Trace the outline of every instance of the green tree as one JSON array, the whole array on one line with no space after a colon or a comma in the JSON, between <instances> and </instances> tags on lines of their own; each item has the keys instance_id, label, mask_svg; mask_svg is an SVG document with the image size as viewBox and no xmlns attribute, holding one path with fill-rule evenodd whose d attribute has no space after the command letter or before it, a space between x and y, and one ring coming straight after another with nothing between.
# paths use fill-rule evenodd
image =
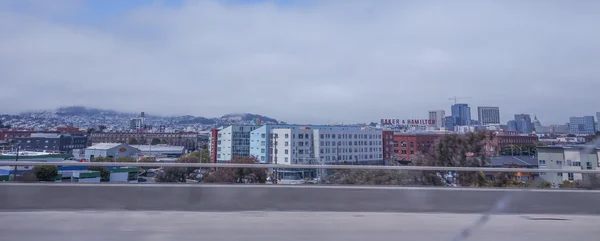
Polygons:
<instances>
[{"instance_id":1,"label":"green tree","mask_svg":"<svg viewBox=\"0 0 600 241\"><path fill-rule=\"evenodd\" d=\"M98 128L100 132L103 132L106 128L107 130L107 126L105 125L99 125Z\"/></svg>"},{"instance_id":2,"label":"green tree","mask_svg":"<svg viewBox=\"0 0 600 241\"><path fill-rule=\"evenodd\" d=\"M153 138L151 141L151 145L156 145L161 144L161 140L157 138Z\"/></svg>"},{"instance_id":3,"label":"green tree","mask_svg":"<svg viewBox=\"0 0 600 241\"><path fill-rule=\"evenodd\" d=\"M565 180L564 179L563 183L559 184L559 188L575 188L576 186L574 182L573 181Z\"/></svg>"},{"instance_id":4,"label":"green tree","mask_svg":"<svg viewBox=\"0 0 600 241\"><path fill-rule=\"evenodd\" d=\"M95 128L90 127L90 128L87 129L87 134L90 134L95 132Z\"/></svg>"},{"instance_id":5,"label":"green tree","mask_svg":"<svg viewBox=\"0 0 600 241\"><path fill-rule=\"evenodd\" d=\"M201 163L210 163L210 155L209 150L205 148L201 152Z\"/></svg>"},{"instance_id":6,"label":"green tree","mask_svg":"<svg viewBox=\"0 0 600 241\"><path fill-rule=\"evenodd\" d=\"M92 162L113 162L115 161L111 158L109 157L105 157L99 156L98 157L94 157L91 161Z\"/></svg>"},{"instance_id":7,"label":"green tree","mask_svg":"<svg viewBox=\"0 0 600 241\"><path fill-rule=\"evenodd\" d=\"M141 159L137 162L144 163L156 163L156 159L152 157L145 157ZM152 166L154 167L142 167L140 168L146 171L149 169L158 168L157 166L156 166Z\"/></svg>"},{"instance_id":8,"label":"green tree","mask_svg":"<svg viewBox=\"0 0 600 241\"><path fill-rule=\"evenodd\" d=\"M207 173L203 176L203 181L213 183L265 183L267 178L267 169L263 168L218 168L215 170L213 170ZM253 157L236 157L230 163L253 164L257 164L259 163L257 159Z\"/></svg>"},{"instance_id":9,"label":"green tree","mask_svg":"<svg viewBox=\"0 0 600 241\"><path fill-rule=\"evenodd\" d=\"M191 174L195 172L199 168L193 167L165 167L162 171L155 176L155 180L158 182L186 182L186 178ZM188 154L177 159L175 163L200 163L200 158L194 155Z\"/></svg>"},{"instance_id":10,"label":"green tree","mask_svg":"<svg viewBox=\"0 0 600 241\"><path fill-rule=\"evenodd\" d=\"M132 137L132 138L129 139L128 144L131 145L138 145L139 143L137 139Z\"/></svg>"},{"instance_id":11,"label":"green tree","mask_svg":"<svg viewBox=\"0 0 600 241\"><path fill-rule=\"evenodd\" d=\"M120 157L116 159L116 162L136 162L138 161L134 158L130 157Z\"/></svg>"},{"instance_id":12,"label":"green tree","mask_svg":"<svg viewBox=\"0 0 600 241\"><path fill-rule=\"evenodd\" d=\"M58 168L55 166L35 166L32 170L38 181L55 181L55 179L58 174Z\"/></svg>"},{"instance_id":13,"label":"green tree","mask_svg":"<svg viewBox=\"0 0 600 241\"><path fill-rule=\"evenodd\" d=\"M187 154L193 156L200 158L202 157L202 153L198 151L194 151L194 152Z\"/></svg>"},{"instance_id":14,"label":"green tree","mask_svg":"<svg viewBox=\"0 0 600 241\"><path fill-rule=\"evenodd\" d=\"M168 141L166 139L162 139L161 142L161 144L168 144Z\"/></svg>"},{"instance_id":15,"label":"green tree","mask_svg":"<svg viewBox=\"0 0 600 241\"><path fill-rule=\"evenodd\" d=\"M187 170L186 168L182 167L164 167L162 171L155 176L155 181L158 182L186 182Z\"/></svg>"},{"instance_id":16,"label":"green tree","mask_svg":"<svg viewBox=\"0 0 600 241\"><path fill-rule=\"evenodd\" d=\"M486 153L485 149L486 141L486 132L476 132L464 135L454 134L449 134L439 138L432 149L420 156L414 161L415 165L426 166L463 167L482 167L489 162L489 158ZM485 186L489 184L483 172L466 172L458 174L457 179L458 184L462 186ZM443 176L446 172L423 171L422 176L416 178L420 184L429 185L444 185L445 181L440 178L439 175Z\"/></svg>"},{"instance_id":17,"label":"green tree","mask_svg":"<svg viewBox=\"0 0 600 241\"><path fill-rule=\"evenodd\" d=\"M93 167L88 167L88 170L92 171L96 171L100 172L101 177L101 181L105 182L109 181L110 177L110 172L106 167L98 166L91 166Z\"/></svg>"},{"instance_id":18,"label":"green tree","mask_svg":"<svg viewBox=\"0 0 600 241\"><path fill-rule=\"evenodd\" d=\"M552 188L552 184L549 182L543 182L542 184L541 182L540 188Z\"/></svg>"}]
</instances>

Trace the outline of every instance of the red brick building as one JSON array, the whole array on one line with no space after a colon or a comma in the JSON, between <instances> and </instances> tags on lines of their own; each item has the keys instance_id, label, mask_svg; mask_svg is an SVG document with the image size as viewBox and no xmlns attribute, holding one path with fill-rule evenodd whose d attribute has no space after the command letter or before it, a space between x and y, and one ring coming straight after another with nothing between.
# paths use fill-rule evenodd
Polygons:
<instances>
[{"instance_id":1,"label":"red brick building","mask_svg":"<svg viewBox=\"0 0 600 241\"><path fill-rule=\"evenodd\" d=\"M383 159L386 160L390 160L394 159L394 145L393 147L394 139L394 132L389 130L384 130L386 131L382 131L382 139Z\"/></svg>"},{"instance_id":2,"label":"red brick building","mask_svg":"<svg viewBox=\"0 0 600 241\"><path fill-rule=\"evenodd\" d=\"M427 151L433 147L436 141L440 137L444 134L410 134L402 133L400 134L395 134L393 141L393 153L394 157L398 160L411 160L418 154L422 152Z\"/></svg>"},{"instance_id":3,"label":"red brick building","mask_svg":"<svg viewBox=\"0 0 600 241\"><path fill-rule=\"evenodd\" d=\"M220 130L216 129L212 129L211 132L209 140L210 144L209 143L210 153L210 159L211 163L216 163L217 161L217 157L218 131Z\"/></svg>"},{"instance_id":4,"label":"red brick building","mask_svg":"<svg viewBox=\"0 0 600 241\"><path fill-rule=\"evenodd\" d=\"M533 135L523 135L515 131L490 131L487 136L486 143L486 150L488 155L493 156L497 156L501 155L502 149L507 148L516 147L520 147L520 151L523 147L534 148L536 144L539 140L537 136Z\"/></svg>"}]
</instances>

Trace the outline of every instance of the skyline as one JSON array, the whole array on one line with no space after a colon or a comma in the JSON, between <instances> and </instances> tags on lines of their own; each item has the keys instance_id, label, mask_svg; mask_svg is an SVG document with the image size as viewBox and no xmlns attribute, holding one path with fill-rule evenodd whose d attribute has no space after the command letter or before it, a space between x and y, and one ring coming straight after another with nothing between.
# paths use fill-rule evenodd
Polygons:
<instances>
[{"instance_id":1,"label":"skyline","mask_svg":"<svg viewBox=\"0 0 600 241\"><path fill-rule=\"evenodd\" d=\"M135 111L131 112L123 111L107 108L100 108L85 106L73 106L62 106L58 108L50 109L24 110L19 112L9 113L0 111L0 115L5 114L14 115L18 115L43 111L55 111L60 108L77 107L82 107L88 109L95 109L105 111L115 111L124 114L130 114L135 115L144 112L146 116L168 117L187 116L210 118L219 118L226 115L247 114L261 115L269 118L278 119L276 120L292 124L306 125L341 124L355 124L362 123L366 124L374 122L378 124L381 119L398 119L402 120L417 119L429 119L429 113L433 111L444 111L445 117L452 116L451 110L445 110L441 109L433 110L429 110L425 116L409 117L384 117L374 120L370 120L362 122L346 122L334 123L330 122L326 123L302 123L290 121L273 116L264 115L260 113L243 112L225 113L214 116L207 116L186 114L176 115L167 115L159 113L153 113L145 111ZM515 115L523 115L521 114L529 115L532 121L536 118L545 126L552 125L562 125L570 123L570 118L590 116L594 117L595 123L600 121L597 117L600 116L600 112L595 112L597 113L566 117L566 122L554 123L545 122L544 119L535 114L529 113L514 113L505 121L500 117L500 125L506 125L509 121L514 120ZM469 106L471 113L471 120L480 121L478 114L478 108L499 108L501 114L502 113L502 109L496 106L472 106L468 103L461 103L459 102L455 104L466 104Z\"/></svg>"},{"instance_id":2,"label":"skyline","mask_svg":"<svg viewBox=\"0 0 600 241\"><path fill-rule=\"evenodd\" d=\"M594 22L600 22L600 2L592 1L565 2L561 1L525 2L497 1L346 1L344 5L334 1L263 1L259 0L181 1L8 0L0 2L0 33L4 37L0 49L0 102L5 103L0 111L10 113L75 105L130 112L162 113L169 115L219 116L229 113L250 112L293 123L352 123L376 121L382 118L425 118L430 110L445 110L449 116L452 96L470 97L471 116L475 118L477 106L498 106L502 124L520 113L537 116L543 124L565 124L571 116L596 115L592 105L600 101L596 91L600 86L600 45L600 33L594 30Z\"/></svg>"}]
</instances>

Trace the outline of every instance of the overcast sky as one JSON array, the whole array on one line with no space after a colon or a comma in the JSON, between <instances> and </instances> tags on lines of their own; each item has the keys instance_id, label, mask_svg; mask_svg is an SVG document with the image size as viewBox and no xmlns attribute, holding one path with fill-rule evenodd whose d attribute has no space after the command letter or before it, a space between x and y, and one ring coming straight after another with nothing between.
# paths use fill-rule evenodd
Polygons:
<instances>
[{"instance_id":1,"label":"overcast sky","mask_svg":"<svg viewBox=\"0 0 600 241\"><path fill-rule=\"evenodd\" d=\"M600 1L591 0L565 1L538 0L520 1L410 1L406 0L258 1L229 0L167 1L115 0L111 1L31 0L0 0L0 112L15 112L75 105L163 115L195 115L211 117L233 112L257 113L294 123L347 123L376 121L382 118L427 118L427 110L444 109L448 114L452 96L469 97L460 101L471 104L473 119L477 119L476 106L499 106L504 124L516 113L536 114L543 124L567 122L570 116L594 115L600 108Z\"/></svg>"}]
</instances>

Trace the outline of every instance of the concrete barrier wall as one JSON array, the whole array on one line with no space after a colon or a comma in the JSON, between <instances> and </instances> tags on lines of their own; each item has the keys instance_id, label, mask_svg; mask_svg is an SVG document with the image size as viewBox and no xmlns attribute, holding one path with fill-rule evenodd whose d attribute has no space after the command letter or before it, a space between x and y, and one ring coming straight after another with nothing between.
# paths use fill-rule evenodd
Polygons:
<instances>
[{"instance_id":1,"label":"concrete barrier wall","mask_svg":"<svg viewBox=\"0 0 600 241\"><path fill-rule=\"evenodd\" d=\"M501 200L507 200L501 212L515 214L600 214L600 192L583 190L518 190L494 189L425 188L330 186L241 185L129 184L0 184L0 211L48 210L169 210L192 211L332 211L381 212L433 212L478 213L489 211Z\"/></svg>"}]
</instances>

